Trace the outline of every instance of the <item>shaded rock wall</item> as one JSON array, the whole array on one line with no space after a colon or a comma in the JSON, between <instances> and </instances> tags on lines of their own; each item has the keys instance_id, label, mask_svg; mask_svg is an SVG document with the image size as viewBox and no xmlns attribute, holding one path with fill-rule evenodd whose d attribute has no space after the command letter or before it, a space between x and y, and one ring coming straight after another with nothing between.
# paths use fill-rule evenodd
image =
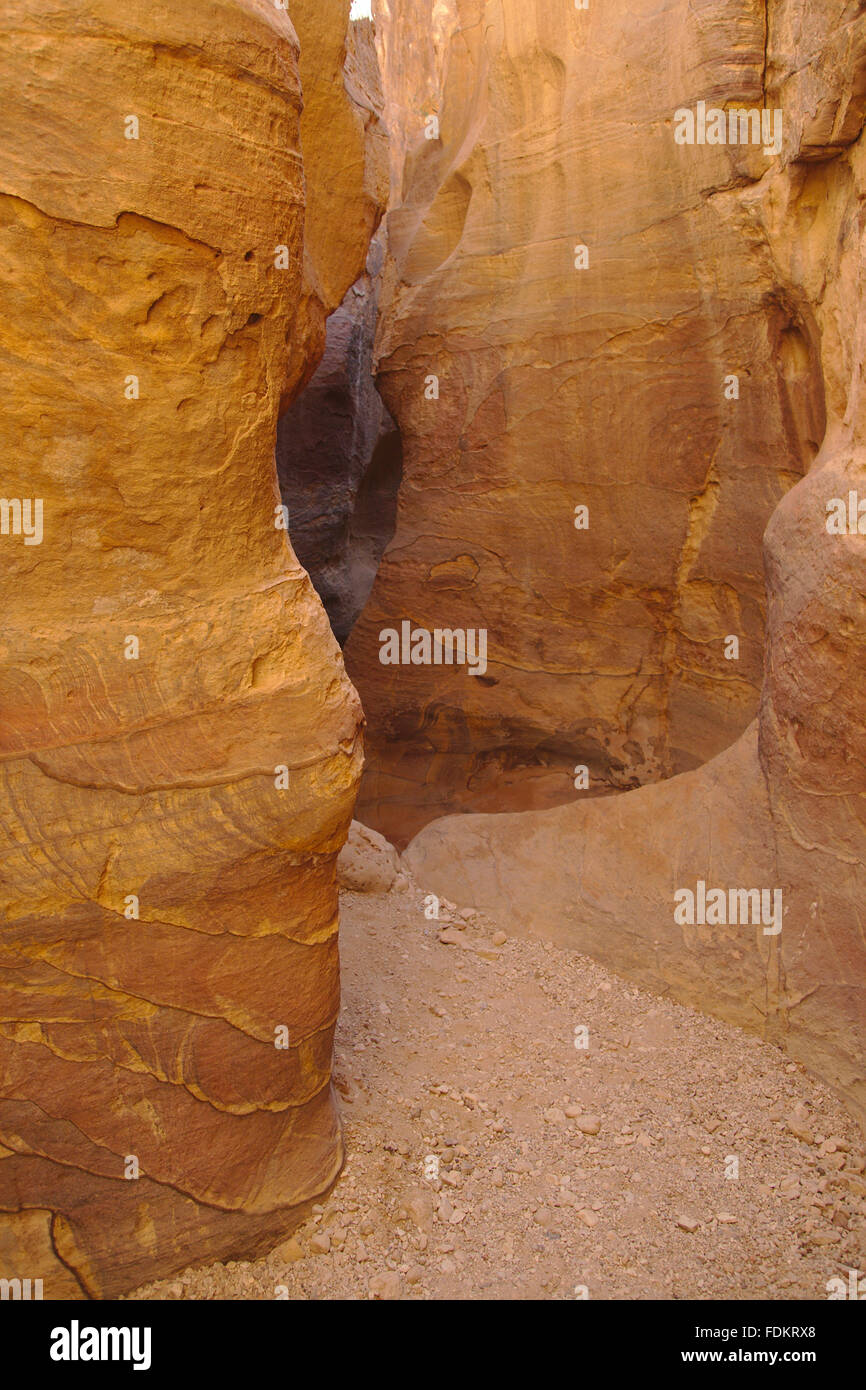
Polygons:
<instances>
[{"instance_id":1,"label":"shaded rock wall","mask_svg":"<svg viewBox=\"0 0 866 1390\"><path fill-rule=\"evenodd\" d=\"M204 0L185 6L11 0L3 9L0 216L5 311L0 326L4 362L0 689L0 1274L45 1279L45 1297L108 1296L196 1261L269 1247L340 1169L341 1141L330 1086L331 1041L339 1001L335 861L346 834L361 766L360 709L321 606L282 531L273 450L279 398L313 370L322 344L317 319L359 274L376 214L365 180L365 118L328 67L316 92L315 39L308 45L303 119L296 36L288 16L266 0ZM317 6L291 1L300 29L315 28ZM329 25L347 23L348 0L327 8Z\"/></svg>"},{"instance_id":2,"label":"shaded rock wall","mask_svg":"<svg viewBox=\"0 0 866 1390\"><path fill-rule=\"evenodd\" d=\"M857 4L770 0L767 59L768 104L785 110L783 155L762 180L726 190L718 215L771 255L781 301L798 304L801 322L815 325L827 411L827 432L811 471L779 503L765 532L764 556L769 606L763 681L758 719L735 744L700 770L618 797L518 815L450 817L426 828L411 844L407 861L425 885L498 914L519 931L553 937L598 957L630 977L773 1038L839 1088L866 1121L866 953L862 907L866 885L866 422L863 375L866 285L862 231L866 168L862 131L866 68L866 18ZM699 883L726 891L759 887L781 892L780 931L752 922L675 920L676 892ZM845 530L836 530L836 503L844 503ZM800 345L788 360L807 365ZM696 19L684 31L695 38Z\"/></svg>"},{"instance_id":3,"label":"shaded rock wall","mask_svg":"<svg viewBox=\"0 0 866 1390\"><path fill-rule=\"evenodd\" d=\"M438 42L411 50L402 45L409 19L399 5L379 7L387 102L409 122L401 201L388 216L389 247L378 349L379 388L401 431L405 456L396 532L345 654L371 723L369 754L358 815L399 842L443 810L527 808L571 800L574 767L586 765L593 794L634 786L697 766L738 737L758 708L765 615L760 539L776 503L810 464L824 434L825 404L815 317L805 292L782 277L764 231L752 221L735 191L758 186L774 163L758 147L677 145L674 112L702 101L761 106L765 80L764 0L635 6L595 5L580 12L567 0L543 7L465 0L443 8L427 2L427 33L439 15ZM441 665L381 665L380 634L405 620L422 629L486 629L489 659L483 676ZM439 138L425 139L425 117L440 70ZM739 658L725 659L727 637L738 638Z\"/></svg>"}]
</instances>

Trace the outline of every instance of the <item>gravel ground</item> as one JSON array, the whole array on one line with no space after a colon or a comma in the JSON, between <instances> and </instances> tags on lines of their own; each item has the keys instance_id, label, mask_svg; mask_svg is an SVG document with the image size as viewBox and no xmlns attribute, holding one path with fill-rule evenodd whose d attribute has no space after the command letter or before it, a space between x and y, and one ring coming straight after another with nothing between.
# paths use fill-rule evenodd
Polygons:
<instances>
[{"instance_id":1,"label":"gravel ground","mask_svg":"<svg viewBox=\"0 0 866 1390\"><path fill-rule=\"evenodd\" d=\"M398 879L401 886L387 894L344 893L342 939L344 1007L338 1032L335 1077L344 1119L347 1161L342 1177L306 1224L262 1261L209 1265L136 1291L135 1299L689 1299L827 1299L827 1280L866 1267L866 1162L863 1137L833 1093L770 1045L688 1009L636 989L585 957L536 941L509 939L479 914L442 905L438 922L425 919L422 892Z\"/></svg>"}]
</instances>

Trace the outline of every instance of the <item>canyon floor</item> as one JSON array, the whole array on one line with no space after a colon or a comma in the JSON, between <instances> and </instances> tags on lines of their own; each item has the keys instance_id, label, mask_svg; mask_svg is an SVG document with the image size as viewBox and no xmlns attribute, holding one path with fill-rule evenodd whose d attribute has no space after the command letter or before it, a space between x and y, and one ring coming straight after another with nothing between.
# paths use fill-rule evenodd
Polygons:
<instances>
[{"instance_id":1,"label":"canyon floor","mask_svg":"<svg viewBox=\"0 0 866 1390\"><path fill-rule=\"evenodd\" d=\"M827 1299L827 1280L866 1267L866 1166L863 1137L832 1093L770 1044L631 986L585 957L533 940L508 939L485 917L446 905L435 922L424 918L424 893L411 884L385 894L342 894L343 1011L338 1034L335 1081L342 1100L347 1159L342 1176L305 1225L262 1260L205 1266L135 1291L133 1299Z\"/></svg>"}]
</instances>

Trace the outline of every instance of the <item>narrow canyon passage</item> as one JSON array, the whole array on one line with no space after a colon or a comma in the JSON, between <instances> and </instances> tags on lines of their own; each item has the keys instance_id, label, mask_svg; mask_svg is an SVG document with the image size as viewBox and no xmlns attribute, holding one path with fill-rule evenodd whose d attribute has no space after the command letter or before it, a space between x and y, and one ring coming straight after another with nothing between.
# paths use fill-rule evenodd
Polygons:
<instances>
[{"instance_id":1,"label":"narrow canyon passage","mask_svg":"<svg viewBox=\"0 0 866 1390\"><path fill-rule=\"evenodd\" d=\"M178 11L102 0L11 1L1 18L0 275L5 289L0 574L0 1297L149 1302L243 1300L831 1300L866 1297L866 569L866 419L863 408L866 13L858 0L333 0L192 0Z\"/></svg>"},{"instance_id":2,"label":"narrow canyon passage","mask_svg":"<svg viewBox=\"0 0 866 1390\"><path fill-rule=\"evenodd\" d=\"M327 320L325 353L309 385L280 421L276 449L277 470L282 499L289 511L289 536L297 557L308 573L325 607L335 636L343 645L366 602L383 553L394 534L398 493L402 476L402 441L397 427L377 392L372 372L378 288L384 253L382 241L373 242L364 274L347 292L343 302Z\"/></svg>"}]
</instances>

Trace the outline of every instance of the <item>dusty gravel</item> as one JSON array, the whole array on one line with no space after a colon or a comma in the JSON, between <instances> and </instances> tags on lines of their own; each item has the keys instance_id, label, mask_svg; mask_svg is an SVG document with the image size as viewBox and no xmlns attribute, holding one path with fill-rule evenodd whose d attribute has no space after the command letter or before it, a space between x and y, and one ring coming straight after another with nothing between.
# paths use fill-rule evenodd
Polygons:
<instances>
[{"instance_id":1,"label":"dusty gravel","mask_svg":"<svg viewBox=\"0 0 866 1390\"><path fill-rule=\"evenodd\" d=\"M242 1299L575 1299L827 1299L827 1280L866 1267L866 1166L863 1137L831 1092L769 1044L629 985L585 957L534 941L508 939L480 915L442 906L439 920L426 920L421 891L408 884L387 894L344 893L342 938L344 1009L338 1032L335 1080L342 1102L348 1160L340 1181L308 1222L264 1260L203 1267L137 1291L132 1298Z\"/></svg>"}]
</instances>

